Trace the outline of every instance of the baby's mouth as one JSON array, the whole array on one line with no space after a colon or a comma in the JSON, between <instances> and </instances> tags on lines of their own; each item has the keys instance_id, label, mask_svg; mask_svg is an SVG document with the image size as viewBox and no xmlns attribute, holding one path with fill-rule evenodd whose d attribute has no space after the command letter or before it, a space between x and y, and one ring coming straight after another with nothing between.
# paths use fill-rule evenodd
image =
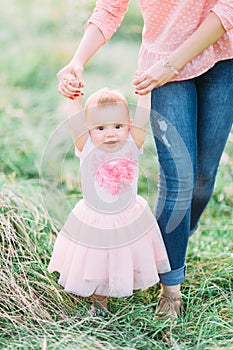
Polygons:
<instances>
[{"instance_id":1,"label":"baby's mouth","mask_svg":"<svg viewBox=\"0 0 233 350\"><path fill-rule=\"evenodd\" d=\"M108 145L113 145L117 143L116 139L115 141L113 140L111 141L109 141L103 142Z\"/></svg>"}]
</instances>

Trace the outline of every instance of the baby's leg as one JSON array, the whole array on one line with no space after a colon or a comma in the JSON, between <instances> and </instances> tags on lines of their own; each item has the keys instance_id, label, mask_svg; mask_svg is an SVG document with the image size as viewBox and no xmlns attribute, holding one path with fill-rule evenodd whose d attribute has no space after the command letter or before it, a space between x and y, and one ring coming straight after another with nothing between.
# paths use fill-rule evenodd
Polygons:
<instances>
[{"instance_id":1,"label":"baby's leg","mask_svg":"<svg viewBox=\"0 0 233 350\"><path fill-rule=\"evenodd\" d=\"M103 296L94 294L92 296L92 305L90 309L90 314L94 316L97 315L106 316L107 312L108 297L107 296Z\"/></svg>"},{"instance_id":2,"label":"baby's leg","mask_svg":"<svg viewBox=\"0 0 233 350\"><path fill-rule=\"evenodd\" d=\"M107 308L108 301L108 297L106 296L99 295L95 294L92 295L94 296L92 296L94 304L97 304L95 305L101 308Z\"/></svg>"}]
</instances>

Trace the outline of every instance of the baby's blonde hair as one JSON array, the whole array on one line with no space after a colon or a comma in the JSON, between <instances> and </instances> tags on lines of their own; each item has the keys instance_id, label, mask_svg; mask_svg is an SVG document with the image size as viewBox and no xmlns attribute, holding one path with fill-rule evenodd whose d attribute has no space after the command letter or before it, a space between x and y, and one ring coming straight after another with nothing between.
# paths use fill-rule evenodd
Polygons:
<instances>
[{"instance_id":1,"label":"baby's blonde hair","mask_svg":"<svg viewBox=\"0 0 233 350\"><path fill-rule=\"evenodd\" d=\"M91 95L89 97L86 101L84 109L85 112L89 109L93 107L97 107L107 105L107 104L122 103L126 106L126 107L129 111L127 102L125 98L119 91L107 88L102 88L104 89L99 90Z\"/></svg>"},{"instance_id":2,"label":"baby's blonde hair","mask_svg":"<svg viewBox=\"0 0 233 350\"><path fill-rule=\"evenodd\" d=\"M100 90L89 96L87 100L84 108L85 110L91 107L98 106L105 104L120 102L125 103L127 106L127 102L125 98L119 91L110 89L108 88L104 88Z\"/></svg>"}]
</instances>

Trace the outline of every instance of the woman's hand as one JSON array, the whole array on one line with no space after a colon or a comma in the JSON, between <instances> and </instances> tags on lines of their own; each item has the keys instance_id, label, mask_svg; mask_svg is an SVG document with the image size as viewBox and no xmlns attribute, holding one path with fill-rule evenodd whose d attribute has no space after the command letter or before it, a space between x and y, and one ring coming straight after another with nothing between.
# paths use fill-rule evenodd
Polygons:
<instances>
[{"instance_id":1,"label":"woman's hand","mask_svg":"<svg viewBox=\"0 0 233 350\"><path fill-rule=\"evenodd\" d=\"M83 66L77 63L74 65L72 61L69 64L64 67L58 72L57 77L59 81L58 88L59 93L60 93L66 97L70 98L74 98L76 96L83 94L80 89L84 87L83 74ZM73 79L67 79L67 76L73 76Z\"/></svg>"},{"instance_id":2,"label":"woman's hand","mask_svg":"<svg viewBox=\"0 0 233 350\"><path fill-rule=\"evenodd\" d=\"M135 75L135 78L133 82L135 86L135 93L141 95L145 95L147 94L155 88L159 87L165 84L171 80L174 77L175 73L168 67L164 67L161 62L156 62L155 64L146 71L137 71Z\"/></svg>"}]
</instances>

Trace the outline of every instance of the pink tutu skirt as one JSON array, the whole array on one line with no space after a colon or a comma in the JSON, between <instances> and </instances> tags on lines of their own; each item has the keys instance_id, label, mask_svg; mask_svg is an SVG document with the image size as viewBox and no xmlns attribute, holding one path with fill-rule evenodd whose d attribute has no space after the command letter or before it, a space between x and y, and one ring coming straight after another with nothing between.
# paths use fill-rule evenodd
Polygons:
<instances>
[{"instance_id":1,"label":"pink tutu skirt","mask_svg":"<svg viewBox=\"0 0 233 350\"><path fill-rule=\"evenodd\" d=\"M143 197L137 195L134 203L121 212L110 214L98 212L89 207L84 200L80 200L69 215L66 222L56 240L52 256L48 268L49 272L57 271L61 274L58 282L68 292L85 297L94 294L113 297L131 296L134 290L141 289L146 289L159 281L158 273L164 273L170 271L170 267L166 251L158 225L147 203Z\"/></svg>"}]
</instances>

